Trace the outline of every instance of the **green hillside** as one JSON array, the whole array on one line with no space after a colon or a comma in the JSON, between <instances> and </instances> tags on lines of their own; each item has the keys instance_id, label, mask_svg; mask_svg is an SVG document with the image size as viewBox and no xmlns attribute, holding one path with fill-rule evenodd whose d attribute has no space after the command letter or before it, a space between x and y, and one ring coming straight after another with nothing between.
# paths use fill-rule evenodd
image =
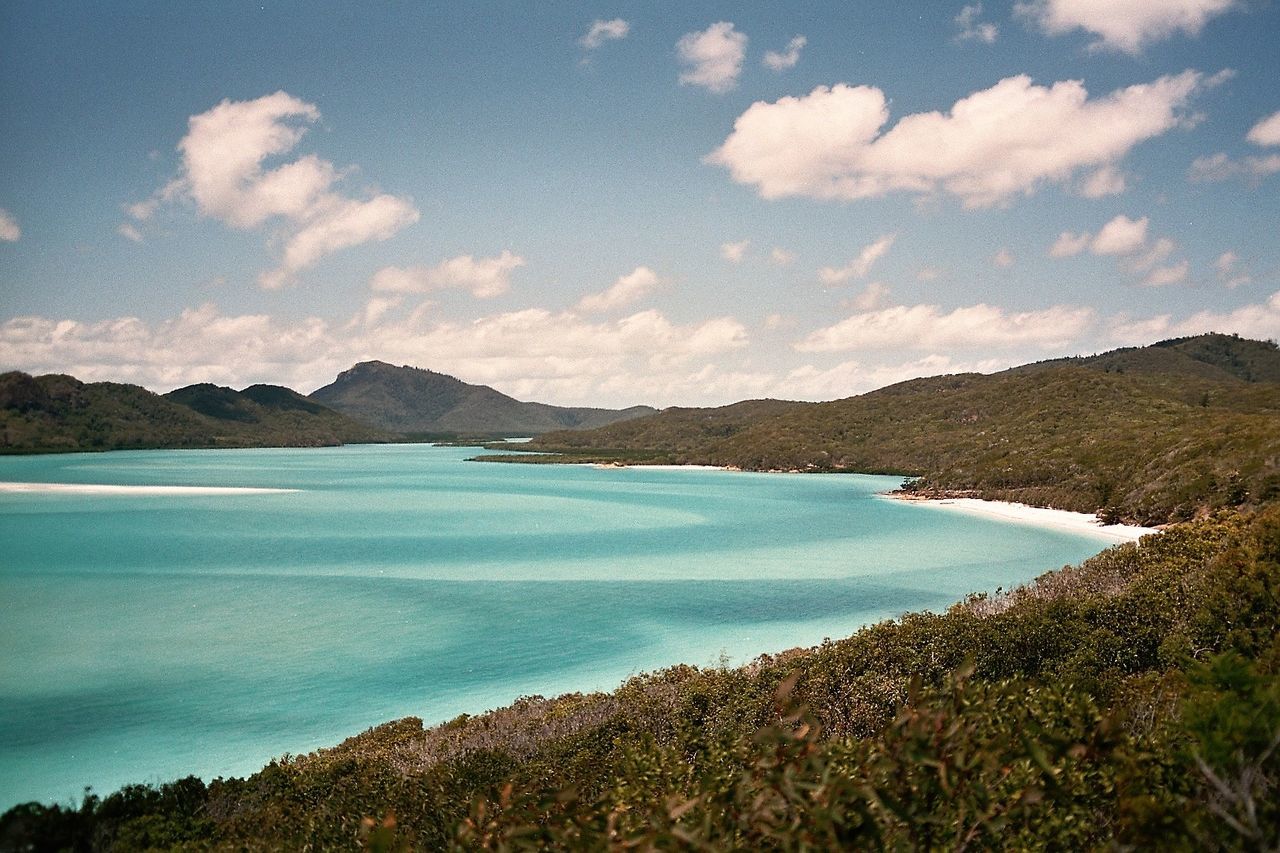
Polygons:
<instances>
[{"instance_id":1,"label":"green hillside","mask_svg":"<svg viewBox=\"0 0 1280 853\"><path fill-rule=\"evenodd\" d=\"M273 446L314 446L389 440L392 436L349 419L284 387L258 385L241 392L208 384L194 385L160 396L138 386L106 382L86 384L66 375L31 376L19 372L0 374L0 452L9 453L123 449Z\"/></svg>"},{"instance_id":2,"label":"green hillside","mask_svg":"<svg viewBox=\"0 0 1280 853\"><path fill-rule=\"evenodd\" d=\"M1081 511L1104 510L1113 517L1149 524L1185 519L1216 507L1262 505L1280 496L1280 381L1280 351L1272 344L1214 335L1082 358L1029 365L993 375L966 374L914 380L827 404L744 403L718 409L671 409L654 416L591 431L550 433L535 440L529 449L564 454L529 461L604 460L722 465L754 470L844 471L899 474L919 478L911 487L922 492L960 493Z\"/></svg>"},{"instance_id":3,"label":"green hillside","mask_svg":"<svg viewBox=\"0 0 1280 853\"><path fill-rule=\"evenodd\" d=\"M413 435L516 436L534 435L556 430L591 428L654 413L654 409L642 405L623 410L591 408L568 408L516 400L489 387L469 384L447 375L408 366L398 367L378 361L363 362L340 374L334 382L312 393L312 399L361 421L389 431Z\"/></svg>"}]
</instances>

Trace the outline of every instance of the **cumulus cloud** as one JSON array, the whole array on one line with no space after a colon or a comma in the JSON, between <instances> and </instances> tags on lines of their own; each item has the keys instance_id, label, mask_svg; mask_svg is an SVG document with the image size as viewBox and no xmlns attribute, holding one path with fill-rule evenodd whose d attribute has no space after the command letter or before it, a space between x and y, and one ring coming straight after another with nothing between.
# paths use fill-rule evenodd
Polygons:
<instances>
[{"instance_id":1,"label":"cumulus cloud","mask_svg":"<svg viewBox=\"0 0 1280 853\"><path fill-rule=\"evenodd\" d=\"M810 364L791 370L777 386L778 390L767 392L772 396L818 400L826 400L844 398L918 377L973 372L988 373L1013 366L1016 361L1008 358L958 361L948 355L935 353L902 361L895 360L877 364L851 360L823 369Z\"/></svg>"},{"instance_id":2,"label":"cumulus cloud","mask_svg":"<svg viewBox=\"0 0 1280 853\"><path fill-rule=\"evenodd\" d=\"M919 350L993 348L1028 345L1044 348L1064 345L1082 333L1093 322L1093 311L1088 308L1056 306L1044 310L1027 312L1009 312L997 306L978 304L946 312L938 305L921 304L912 306L901 305L876 311L857 313L831 326L816 330L794 346L800 352L824 352L903 349Z\"/></svg>"},{"instance_id":3,"label":"cumulus cloud","mask_svg":"<svg viewBox=\"0 0 1280 853\"><path fill-rule=\"evenodd\" d=\"M282 91L250 101L224 100L210 110L189 118L187 133L177 145L183 161L179 175L147 199L128 206L126 211L138 222L148 221L162 204L189 198L200 213L240 230L254 230L271 222L280 223L284 251L279 267L260 275L261 285L276 288L292 281L297 273L329 254L371 241L382 241L419 219L419 212L408 199L378 192L356 199L335 189L342 176L333 164L309 153L269 169L263 163L288 154L299 144L309 125L321 117L316 107Z\"/></svg>"},{"instance_id":4,"label":"cumulus cloud","mask_svg":"<svg viewBox=\"0 0 1280 853\"><path fill-rule=\"evenodd\" d=\"M1214 262L1214 268L1219 281L1227 287L1232 289L1252 282L1252 277L1246 269L1242 267L1240 256L1233 250L1229 250L1222 253Z\"/></svg>"},{"instance_id":5,"label":"cumulus cloud","mask_svg":"<svg viewBox=\"0 0 1280 853\"><path fill-rule=\"evenodd\" d=\"M578 310L587 313L604 313L634 303L645 296L661 283L655 271L646 266L640 266L631 272L618 278L611 287L602 292L585 296L578 304Z\"/></svg>"},{"instance_id":6,"label":"cumulus cloud","mask_svg":"<svg viewBox=\"0 0 1280 853\"><path fill-rule=\"evenodd\" d=\"M143 235L135 225L128 222L124 222L119 225L116 230L117 234L133 242L138 243L143 242Z\"/></svg>"},{"instance_id":7,"label":"cumulus cloud","mask_svg":"<svg viewBox=\"0 0 1280 853\"><path fill-rule=\"evenodd\" d=\"M1090 251L1097 255L1130 255L1142 248L1145 243L1149 221L1147 217L1134 220L1124 215L1119 215L1106 223L1090 243Z\"/></svg>"},{"instance_id":8,"label":"cumulus cloud","mask_svg":"<svg viewBox=\"0 0 1280 853\"><path fill-rule=\"evenodd\" d=\"M1168 266L1156 267L1146 274L1142 283L1146 286L1158 287L1177 283L1185 280L1189 269L1189 261L1183 260L1177 263Z\"/></svg>"},{"instance_id":9,"label":"cumulus cloud","mask_svg":"<svg viewBox=\"0 0 1280 853\"><path fill-rule=\"evenodd\" d=\"M998 25L988 22L982 22L978 20L982 13L982 3L964 6L953 20L958 29L957 40L962 41L974 40L987 44L991 44L995 42L998 36Z\"/></svg>"},{"instance_id":10,"label":"cumulus cloud","mask_svg":"<svg viewBox=\"0 0 1280 853\"><path fill-rule=\"evenodd\" d=\"M1079 185L1078 192L1083 198L1094 199L1122 194L1127 187L1126 179L1123 173L1110 164L1100 168L1085 176Z\"/></svg>"},{"instance_id":11,"label":"cumulus cloud","mask_svg":"<svg viewBox=\"0 0 1280 853\"><path fill-rule=\"evenodd\" d=\"M896 235L883 236L863 248L857 257L851 260L841 268L823 267L817 273L824 284L831 285L840 284L852 278L865 278L876 261L885 255L894 243Z\"/></svg>"},{"instance_id":12,"label":"cumulus cloud","mask_svg":"<svg viewBox=\"0 0 1280 853\"><path fill-rule=\"evenodd\" d=\"M1253 155L1238 159L1234 159L1222 152L1197 158L1188 170L1191 180L1199 182L1216 182L1238 177L1243 177L1255 183L1272 174L1280 172L1280 154ZM1280 146L1280 111L1257 122L1246 135L1247 141L1259 146Z\"/></svg>"},{"instance_id":13,"label":"cumulus cloud","mask_svg":"<svg viewBox=\"0 0 1280 853\"><path fill-rule=\"evenodd\" d=\"M468 290L477 298L491 298L507 292L510 287L510 277L515 270L527 264L524 258L505 249L499 256L490 258L476 258L471 255L463 255L445 260L433 267L386 267L376 272L370 280L371 289L377 292L406 293L423 293L439 289L460 288Z\"/></svg>"},{"instance_id":14,"label":"cumulus cloud","mask_svg":"<svg viewBox=\"0 0 1280 853\"><path fill-rule=\"evenodd\" d=\"M880 307L886 299L889 293L889 289L883 282L872 282L852 301L852 305L856 310L864 312L873 310Z\"/></svg>"},{"instance_id":15,"label":"cumulus cloud","mask_svg":"<svg viewBox=\"0 0 1280 853\"><path fill-rule=\"evenodd\" d=\"M17 221L11 213L6 209L0 208L0 241L9 242L15 242L19 240L21 236L21 229Z\"/></svg>"},{"instance_id":16,"label":"cumulus cloud","mask_svg":"<svg viewBox=\"0 0 1280 853\"><path fill-rule=\"evenodd\" d=\"M1206 310L1198 312L1183 320L1176 320L1172 315L1166 314L1144 319L1114 318L1111 324L1110 337L1116 344L1143 344L1162 338L1192 336L1209 332L1232 333L1257 339L1280 339L1280 291L1276 291L1265 302L1247 305L1225 312Z\"/></svg>"},{"instance_id":17,"label":"cumulus cloud","mask_svg":"<svg viewBox=\"0 0 1280 853\"><path fill-rule=\"evenodd\" d=\"M1184 281L1189 271L1189 263L1185 260L1164 265L1179 246L1167 236L1148 241L1149 218L1132 219L1124 215L1118 215L1106 223L1094 236L1087 233L1062 232L1049 250L1050 257L1067 257L1080 254L1086 250L1097 256L1111 256L1120 259L1120 267L1128 272L1142 276L1141 283L1146 286L1164 286Z\"/></svg>"},{"instance_id":18,"label":"cumulus cloud","mask_svg":"<svg viewBox=\"0 0 1280 853\"><path fill-rule=\"evenodd\" d=\"M1280 146L1280 111L1279 111L1261 120L1252 127L1246 136L1247 141L1260 146Z\"/></svg>"},{"instance_id":19,"label":"cumulus cloud","mask_svg":"<svg viewBox=\"0 0 1280 853\"><path fill-rule=\"evenodd\" d=\"M1049 249L1049 255L1056 258L1069 257L1079 254L1087 248L1091 239L1091 235L1087 233L1079 233L1064 231L1058 237Z\"/></svg>"},{"instance_id":20,"label":"cumulus cloud","mask_svg":"<svg viewBox=\"0 0 1280 853\"><path fill-rule=\"evenodd\" d=\"M688 33L681 37L677 44L677 51L680 61L685 67L679 78L681 84L701 86L714 93L720 94L735 88L740 74L748 39L746 35L735 30L733 23L721 21L710 25L706 30Z\"/></svg>"},{"instance_id":21,"label":"cumulus cloud","mask_svg":"<svg viewBox=\"0 0 1280 853\"><path fill-rule=\"evenodd\" d=\"M1007 269L1011 267L1015 264L1016 260L1012 252L1007 247L1003 247L995 253L992 259L993 264L997 267L1003 269Z\"/></svg>"},{"instance_id":22,"label":"cumulus cloud","mask_svg":"<svg viewBox=\"0 0 1280 853\"><path fill-rule=\"evenodd\" d=\"M1111 49L1137 55L1148 44L1168 38L1179 32L1192 36L1198 35L1208 20L1227 11L1238 4L1235 0L1100 0L1031 0L1015 4L1015 14L1030 22L1049 35L1060 35L1080 29L1099 37L1090 47Z\"/></svg>"},{"instance_id":23,"label":"cumulus cloud","mask_svg":"<svg viewBox=\"0 0 1280 853\"><path fill-rule=\"evenodd\" d=\"M395 298L370 306L358 325L332 323L316 317L286 323L266 315L226 315L210 303L153 324L131 316L91 323L35 317L14 318L0 324L0 363L31 372L69 372L86 381L131 381L159 391L203 381L242 387L256 382L282 383L306 392L329 382L356 361L374 358L444 371L470 381L491 384L523 398L573 404L705 402L707 385L725 380L724 394L748 384L745 378L722 370L713 361L746 346L748 339L744 325L727 316L681 325L652 310L603 323L572 314L530 309L459 322L434 318L429 311L415 311L403 318L394 315Z\"/></svg>"},{"instance_id":24,"label":"cumulus cloud","mask_svg":"<svg viewBox=\"0 0 1280 853\"><path fill-rule=\"evenodd\" d=\"M807 38L802 35L797 35L790 40L782 52L770 51L766 52L761 63L774 71L782 71L795 67L799 60L801 50L807 45Z\"/></svg>"},{"instance_id":25,"label":"cumulus cloud","mask_svg":"<svg viewBox=\"0 0 1280 853\"><path fill-rule=\"evenodd\" d=\"M586 33L579 41L580 45L587 50L595 50L608 41L624 39L629 33L630 25L626 20L619 18L610 20L595 20Z\"/></svg>"},{"instance_id":26,"label":"cumulus cloud","mask_svg":"<svg viewBox=\"0 0 1280 853\"><path fill-rule=\"evenodd\" d=\"M732 263L741 263L750 244L750 240L743 240L736 242L726 242L721 245L720 249L721 257Z\"/></svg>"},{"instance_id":27,"label":"cumulus cloud","mask_svg":"<svg viewBox=\"0 0 1280 853\"><path fill-rule=\"evenodd\" d=\"M1218 182L1240 177L1254 183L1272 174L1280 172L1280 154L1247 157L1235 159L1221 152L1194 159L1188 172L1190 179L1196 182Z\"/></svg>"},{"instance_id":28,"label":"cumulus cloud","mask_svg":"<svg viewBox=\"0 0 1280 853\"><path fill-rule=\"evenodd\" d=\"M1083 170L1115 168L1134 146L1177 127L1193 94L1215 82L1192 70L1090 99L1081 81L1060 81L1045 88L1024 75L1009 78L957 101L947 113L931 112L908 115L884 131L889 115L886 93L872 86L818 86L808 95L754 103L738 117L726 142L705 158L708 163L726 168L737 183L755 186L763 198L805 197L830 200L857 200L901 191L928 197L941 191L959 197L967 207L988 207L1037 190L1041 185L1066 183Z\"/></svg>"},{"instance_id":29,"label":"cumulus cloud","mask_svg":"<svg viewBox=\"0 0 1280 853\"><path fill-rule=\"evenodd\" d=\"M770 260L773 264L781 266L790 265L795 259L795 254L792 252L780 247L774 247L771 251L770 256Z\"/></svg>"}]
</instances>

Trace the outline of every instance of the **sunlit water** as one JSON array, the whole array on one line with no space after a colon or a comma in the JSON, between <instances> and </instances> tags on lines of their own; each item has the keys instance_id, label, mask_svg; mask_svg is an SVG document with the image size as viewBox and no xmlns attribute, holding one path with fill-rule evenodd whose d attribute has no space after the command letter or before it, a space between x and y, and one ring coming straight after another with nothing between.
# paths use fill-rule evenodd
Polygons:
<instances>
[{"instance_id":1,"label":"sunlit water","mask_svg":"<svg viewBox=\"0 0 1280 853\"><path fill-rule=\"evenodd\" d=\"M0 481L281 488L298 491L254 494L148 494L0 493L0 809L31 799L70 802L87 784L104 793L128 782L160 782L184 775L244 775L282 752L308 752L390 719L413 714L434 722L507 704L518 696L613 688L630 675L679 662L712 665L847 635L862 625L911 610L940 610L972 591L1007 587L1105 548L1099 538L917 508L874 497L900 478L465 463L474 450L407 445L295 450L157 451L0 458Z\"/></svg>"}]
</instances>

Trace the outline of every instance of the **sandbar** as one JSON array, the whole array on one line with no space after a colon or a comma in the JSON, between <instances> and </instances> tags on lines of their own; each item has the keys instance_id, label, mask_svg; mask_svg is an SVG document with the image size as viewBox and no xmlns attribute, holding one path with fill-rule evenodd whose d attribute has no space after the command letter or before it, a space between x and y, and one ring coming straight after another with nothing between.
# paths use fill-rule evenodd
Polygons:
<instances>
[{"instance_id":1,"label":"sandbar","mask_svg":"<svg viewBox=\"0 0 1280 853\"><path fill-rule=\"evenodd\" d=\"M171 496L273 494L298 492L296 489L241 487L185 486L157 485L115 485L97 484L0 482L0 493L47 493L105 495L148 495Z\"/></svg>"}]
</instances>

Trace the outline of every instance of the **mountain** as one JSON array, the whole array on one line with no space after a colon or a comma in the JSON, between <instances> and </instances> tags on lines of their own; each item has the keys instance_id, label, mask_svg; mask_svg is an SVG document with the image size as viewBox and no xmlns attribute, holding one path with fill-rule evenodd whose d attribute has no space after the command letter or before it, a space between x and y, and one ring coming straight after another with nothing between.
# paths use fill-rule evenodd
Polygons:
<instances>
[{"instance_id":1,"label":"mountain","mask_svg":"<svg viewBox=\"0 0 1280 853\"><path fill-rule=\"evenodd\" d=\"M35 377L19 372L0 374L0 453L151 448L278 446L313 446L391 440L393 436L354 421L286 388L258 384L242 391L207 384L193 385L160 396L138 386L111 382L83 383L71 376L54 374Z\"/></svg>"},{"instance_id":2,"label":"mountain","mask_svg":"<svg viewBox=\"0 0 1280 853\"><path fill-rule=\"evenodd\" d=\"M643 405L621 410L590 408L568 408L516 400L487 386L469 384L451 376L408 366L397 367L380 361L363 362L340 374L333 383L314 392L310 398L349 416L388 431L409 434L488 436L537 435L555 430L595 428L655 413L655 409Z\"/></svg>"},{"instance_id":3,"label":"mountain","mask_svg":"<svg viewBox=\"0 0 1280 853\"><path fill-rule=\"evenodd\" d=\"M754 470L848 471L899 474L919 478L912 487L920 492L955 493L1082 511L1105 511L1108 516L1151 524L1189 518L1213 508L1265 503L1280 498L1280 353L1275 344L1221 335L1204 335L1084 357L1032 364L991 375L967 374L912 380L855 397L824 403L742 403L715 409L670 409L653 416L592 431L550 433L534 440L529 449L563 454L537 460L605 460L725 465Z\"/></svg>"}]
</instances>

